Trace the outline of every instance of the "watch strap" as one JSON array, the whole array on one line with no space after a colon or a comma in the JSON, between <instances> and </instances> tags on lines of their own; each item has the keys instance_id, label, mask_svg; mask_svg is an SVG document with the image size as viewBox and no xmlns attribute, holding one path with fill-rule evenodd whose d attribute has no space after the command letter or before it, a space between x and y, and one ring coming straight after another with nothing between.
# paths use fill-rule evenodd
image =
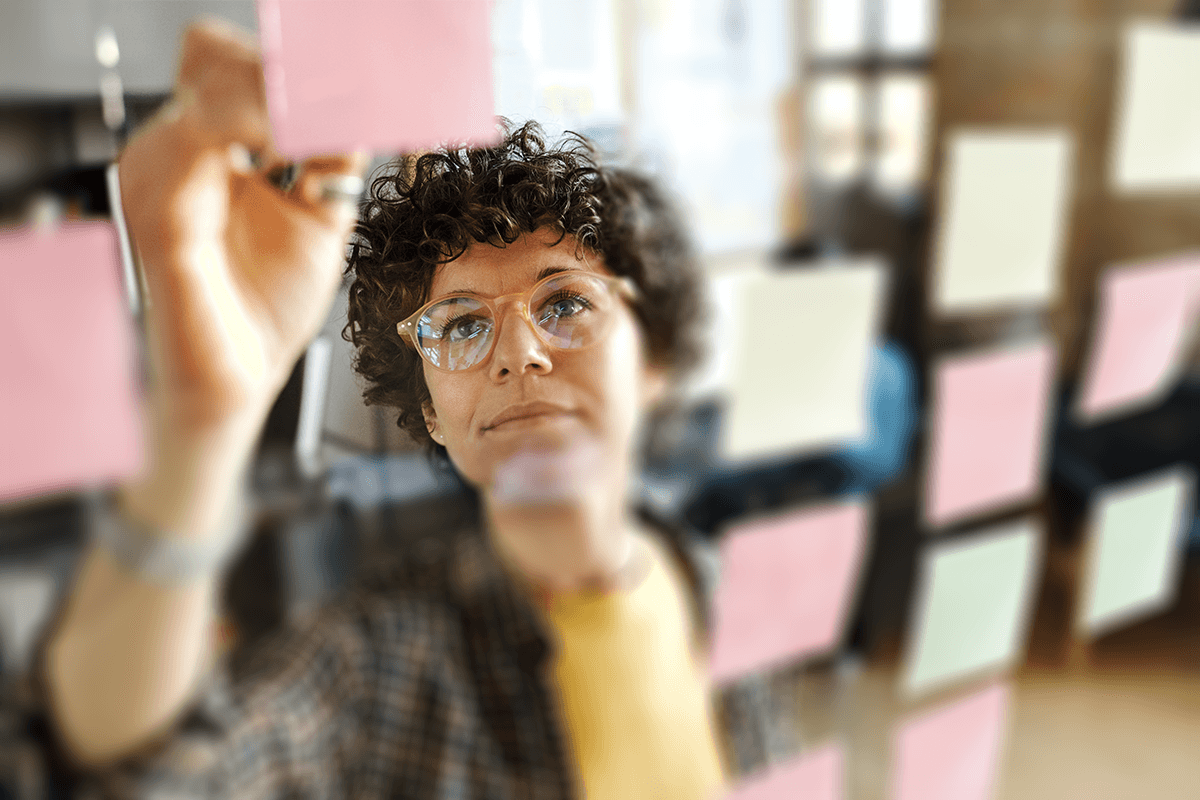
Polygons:
<instances>
[{"instance_id":1,"label":"watch strap","mask_svg":"<svg viewBox=\"0 0 1200 800\"><path fill-rule=\"evenodd\" d=\"M148 582L166 586L181 586L221 572L240 552L246 542L249 517L245 503L240 497L234 504L217 534L200 538L176 536L136 521L120 511L114 497L108 496L95 505L92 515L92 540L119 564Z\"/></svg>"}]
</instances>

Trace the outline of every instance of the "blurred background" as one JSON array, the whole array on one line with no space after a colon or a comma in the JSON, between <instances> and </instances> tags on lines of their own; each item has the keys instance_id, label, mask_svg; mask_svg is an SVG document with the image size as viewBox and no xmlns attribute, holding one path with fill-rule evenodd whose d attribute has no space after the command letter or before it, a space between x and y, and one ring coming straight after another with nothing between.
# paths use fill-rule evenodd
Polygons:
<instances>
[{"instance_id":1,"label":"blurred background","mask_svg":"<svg viewBox=\"0 0 1200 800\"><path fill-rule=\"evenodd\" d=\"M866 509L867 536L834 594L830 636L763 656L757 668L729 678L765 686L785 730L763 730L772 762L744 765L758 775L835 748L844 798L923 797L1068 798L1200 797L1200 523L1193 501L1200 436L1200 3L1176 0L493 0L491 61L496 113L590 136L609 159L660 175L686 208L710 290L710 357L683 390L681 409L646 446L640 499L693 525L729 560L734 539L753 544L753 525L848 503ZM100 456L43 476L22 475L29 448L76 423L89 394L50 390L70 380L30 366L47 340L86 354L87 323L29 317L54 275L21 254L20 236L111 214L105 175L122 129L150 116L169 93L180 31L189 19L210 13L257 31L254 0L6 0L0 15L0 309L11 322L0 352L0 662L6 700L0 707L0 795L44 797L48 786L19 698L35 642L69 579L95 494L128 474L137 458ZM347 582L365 545L435 532L464 489L405 439L389 410L365 407L351 366L343 295L278 400L265 429L254 469L256 535L227 583L227 645L235 651L324 602ZM954 737L980 743L967 793L921 788L919 722L968 705L999 685L1003 708L927 745L952 764ZM45 341L13 329L19 320L39 320ZM42 404L36 422L22 415L23 402ZM1022 546L1015 558L985 547Z\"/></svg>"}]
</instances>

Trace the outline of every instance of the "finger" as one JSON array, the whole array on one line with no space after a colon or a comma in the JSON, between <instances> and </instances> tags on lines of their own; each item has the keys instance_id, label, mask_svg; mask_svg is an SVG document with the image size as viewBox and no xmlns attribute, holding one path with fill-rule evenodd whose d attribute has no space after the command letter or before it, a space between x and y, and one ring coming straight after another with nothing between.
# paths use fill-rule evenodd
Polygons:
<instances>
[{"instance_id":1,"label":"finger","mask_svg":"<svg viewBox=\"0 0 1200 800\"><path fill-rule=\"evenodd\" d=\"M207 19L190 24L184 34L175 87L176 102L182 113L193 112L198 125L221 147L236 142L253 151L273 153L261 54L252 35L221 20Z\"/></svg>"}]
</instances>

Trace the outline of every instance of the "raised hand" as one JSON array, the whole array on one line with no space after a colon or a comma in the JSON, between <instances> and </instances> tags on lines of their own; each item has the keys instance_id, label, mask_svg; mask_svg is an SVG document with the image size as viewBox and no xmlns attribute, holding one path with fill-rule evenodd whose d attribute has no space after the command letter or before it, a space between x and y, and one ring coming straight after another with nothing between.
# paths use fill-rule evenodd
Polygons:
<instances>
[{"instance_id":1,"label":"raised hand","mask_svg":"<svg viewBox=\"0 0 1200 800\"><path fill-rule=\"evenodd\" d=\"M348 176L361 176L367 161L363 154L314 158L300 165L299 180L285 193L266 177L284 163L272 149L260 56L252 37L226 24L208 21L192 25L185 35L173 99L130 141L119 162L123 202L130 232L141 258L148 292L146 319L152 374L151 406L172 425L205 427L250 409L267 408L286 380L296 359L324 321L338 284L348 235L357 211L352 202L326 198L326 187Z\"/></svg>"}]
</instances>

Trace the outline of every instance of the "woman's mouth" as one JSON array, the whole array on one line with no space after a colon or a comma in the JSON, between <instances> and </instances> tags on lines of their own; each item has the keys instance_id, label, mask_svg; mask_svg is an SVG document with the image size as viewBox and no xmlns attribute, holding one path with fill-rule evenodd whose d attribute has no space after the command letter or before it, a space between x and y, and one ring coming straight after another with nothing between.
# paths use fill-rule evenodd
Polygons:
<instances>
[{"instance_id":1,"label":"woman's mouth","mask_svg":"<svg viewBox=\"0 0 1200 800\"><path fill-rule=\"evenodd\" d=\"M501 431L518 431L536 428L574 417L574 413L563 406L542 402L518 404L508 407L491 419L483 428L484 432Z\"/></svg>"}]
</instances>

